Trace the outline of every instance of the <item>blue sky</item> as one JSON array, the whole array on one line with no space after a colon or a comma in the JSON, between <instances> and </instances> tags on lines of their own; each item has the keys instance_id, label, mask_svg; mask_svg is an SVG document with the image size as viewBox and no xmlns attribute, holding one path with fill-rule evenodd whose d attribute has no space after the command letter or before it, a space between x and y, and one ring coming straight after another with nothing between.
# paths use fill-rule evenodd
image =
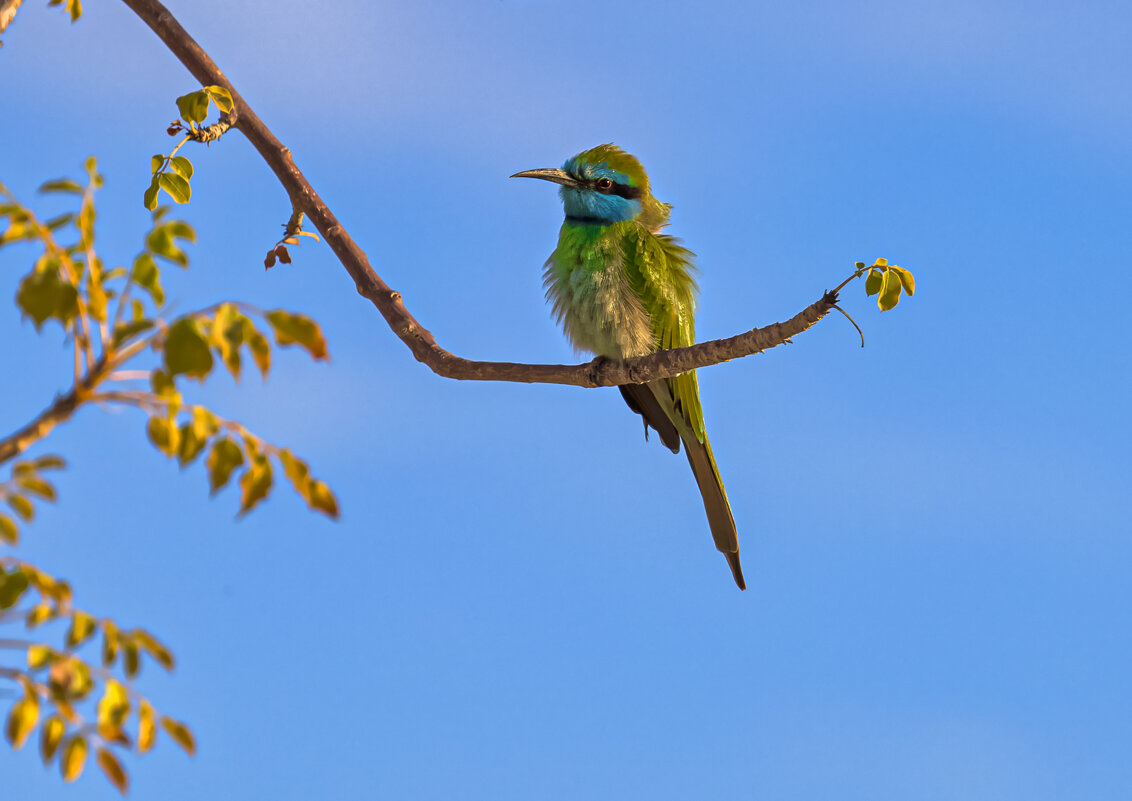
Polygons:
<instances>
[{"instance_id":1,"label":"blue sky","mask_svg":"<svg viewBox=\"0 0 1132 801\"><path fill-rule=\"evenodd\" d=\"M168 744L131 763L135 798L525 798L1040 799L1126 796L1131 790L1130 604L1128 346L1119 311L1132 243L1129 11L1125 3L904 2L745 4L490 2L299 3L171 3L172 9L281 139L383 276L445 348L472 358L561 363L574 357L543 304L540 274L562 216L553 188L506 177L610 140L639 155L701 268L700 338L723 336L792 316L862 261L884 256L915 271L919 294L883 316L856 286L844 304L866 330L866 350L846 321L832 317L785 348L700 372L706 420L737 519L749 590L739 594L712 542L686 461L642 439L640 425L613 390L449 382L415 362L323 246L304 246L291 267L260 268L289 210L284 193L238 133L195 153L194 202L181 212L201 233L190 272L165 280L183 310L229 297L308 312L323 322L334 360L327 366L285 354L266 385L215 378L196 396L306 457L340 494L342 522L325 522L285 491L238 523L231 491L209 501L201 467L180 472L146 445L140 416L87 409L44 444L70 460L58 504L28 529L18 554L75 583L79 605L158 632L180 658L174 677L145 670L139 688L196 729L201 751L190 761ZM96 153L108 182L100 197L100 253L124 264L139 250L149 155L167 147L174 97L195 88L190 76L122 4L93 2L73 28L60 11L25 2L0 51L0 179L29 202L43 179L80 173L83 157ZM56 330L40 336L10 308L0 315L0 428L15 430L63 388L69 367ZM43 772L34 753L0 751L6 798L116 798L93 768L72 788ZM0 298L10 298L26 265L15 252L0 257Z\"/></svg>"}]
</instances>

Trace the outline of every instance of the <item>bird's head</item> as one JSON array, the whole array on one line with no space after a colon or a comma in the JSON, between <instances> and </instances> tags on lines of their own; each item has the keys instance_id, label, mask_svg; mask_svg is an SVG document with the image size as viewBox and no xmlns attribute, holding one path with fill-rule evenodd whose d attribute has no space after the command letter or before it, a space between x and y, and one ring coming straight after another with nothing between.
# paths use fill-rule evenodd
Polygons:
<instances>
[{"instance_id":1,"label":"bird's head","mask_svg":"<svg viewBox=\"0 0 1132 801\"><path fill-rule=\"evenodd\" d=\"M551 181L561 185L560 193L568 222L604 225L637 219L651 227L657 227L666 221L669 207L652 197L647 174L638 159L612 144L604 144L578 154L566 161L562 168L548 168L523 171L510 176L536 178Z\"/></svg>"}]
</instances>

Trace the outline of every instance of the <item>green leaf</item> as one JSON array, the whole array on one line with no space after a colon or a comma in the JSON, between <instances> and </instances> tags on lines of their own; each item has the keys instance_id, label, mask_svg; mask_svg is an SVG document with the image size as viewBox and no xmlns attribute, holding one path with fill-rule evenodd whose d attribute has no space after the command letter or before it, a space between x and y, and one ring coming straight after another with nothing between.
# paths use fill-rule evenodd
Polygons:
<instances>
[{"instance_id":1,"label":"green leaf","mask_svg":"<svg viewBox=\"0 0 1132 801\"><path fill-rule=\"evenodd\" d=\"M120 323L115 327L113 338L113 345L115 349L134 336L145 331L152 329L154 325L153 321L146 319L141 319L128 322Z\"/></svg>"},{"instance_id":2,"label":"green leaf","mask_svg":"<svg viewBox=\"0 0 1132 801\"><path fill-rule=\"evenodd\" d=\"M128 793L129 784L128 775L115 755L108 749L99 747L96 752L96 762L107 778L124 797Z\"/></svg>"},{"instance_id":3,"label":"green leaf","mask_svg":"<svg viewBox=\"0 0 1132 801\"><path fill-rule=\"evenodd\" d=\"M885 273L882 285L878 299L878 306L882 312L890 309L896 306L899 300L901 289L901 283L900 278L895 271L890 269Z\"/></svg>"},{"instance_id":4,"label":"green leaf","mask_svg":"<svg viewBox=\"0 0 1132 801\"><path fill-rule=\"evenodd\" d=\"M28 589L29 583L26 573L18 568L14 569L10 574L0 567L0 610L10 608L16 605L24 593Z\"/></svg>"},{"instance_id":5,"label":"green leaf","mask_svg":"<svg viewBox=\"0 0 1132 801\"><path fill-rule=\"evenodd\" d=\"M17 294L17 302L24 313L32 318L38 330L44 322L53 317L57 319L66 326L78 314L78 293L74 286L60 278L56 268L29 273L21 282Z\"/></svg>"},{"instance_id":6,"label":"green leaf","mask_svg":"<svg viewBox=\"0 0 1132 801\"><path fill-rule=\"evenodd\" d=\"M906 294L910 297L914 295L915 287L914 277L911 272L904 268L893 266L890 269L898 274L903 288Z\"/></svg>"},{"instance_id":7,"label":"green leaf","mask_svg":"<svg viewBox=\"0 0 1132 801\"><path fill-rule=\"evenodd\" d=\"M253 327L250 320L246 322L244 334L245 340L253 359L263 378L266 379L271 365L271 352L269 342L265 336Z\"/></svg>"},{"instance_id":8,"label":"green leaf","mask_svg":"<svg viewBox=\"0 0 1132 801\"><path fill-rule=\"evenodd\" d=\"M198 436L192 424L187 422L180 427L180 444L178 454L179 463L183 467L195 460L207 445L207 440Z\"/></svg>"},{"instance_id":9,"label":"green leaf","mask_svg":"<svg viewBox=\"0 0 1132 801\"><path fill-rule=\"evenodd\" d=\"M84 193L85 189L75 181L68 179L61 179L46 182L40 186L38 191L41 193L71 193L81 195Z\"/></svg>"},{"instance_id":10,"label":"green leaf","mask_svg":"<svg viewBox=\"0 0 1132 801\"><path fill-rule=\"evenodd\" d=\"M37 458L30 463L39 470L62 469L66 467L66 463L64 459L56 455L48 454Z\"/></svg>"},{"instance_id":11,"label":"green leaf","mask_svg":"<svg viewBox=\"0 0 1132 801\"><path fill-rule=\"evenodd\" d=\"M167 418L154 416L149 419L146 430L147 437L156 448L169 457L177 456L181 447L180 432L174 421Z\"/></svg>"},{"instance_id":12,"label":"green leaf","mask_svg":"<svg viewBox=\"0 0 1132 801\"><path fill-rule=\"evenodd\" d=\"M201 333L196 318L184 317L175 322L170 328L165 338L164 347L165 366L170 376L183 375L203 381L213 368L214 360L207 341Z\"/></svg>"},{"instance_id":13,"label":"green leaf","mask_svg":"<svg viewBox=\"0 0 1132 801\"><path fill-rule=\"evenodd\" d=\"M883 268L888 266L887 259L882 258L878 258L872 266L876 268Z\"/></svg>"},{"instance_id":14,"label":"green leaf","mask_svg":"<svg viewBox=\"0 0 1132 801\"><path fill-rule=\"evenodd\" d=\"M203 88L204 90L211 98L218 108L223 113L230 113L234 107L234 103L229 90L224 87L214 85Z\"/></svg>"},{"instance_id":15,"label":"green leaf","mask_svg":"<svg viewBox=\"0 0 1132 801\"><path fill-rule=\"evenodd\" d=\"M80 776L84 767L88 748L85 738L81 735L76 734L68 740L60 759L60 768L62 776L65 782L72 782Z\"/></svg>"},{"instance_id":16,"label":"green leaf","mask_svg":"<svg viewBox=\"0 0 1132 801\"><path fill-rule=\"evenodd\" d=\"M103 630L103 639L101 653L101 659L104 667L110 667L114 662L117 656L119 648L119 635L117 625L113 621L105 619L101 621L101 626Z\"/></svg>"},{"instance_id":17,"label":"green leaf","mask_svg":"<svg viewBox=\"0 0 1132 801\"><path fill-rule=\"evenodd\" d=\"M54 232L62 228L75 220L75 215L72 213L65 213L51 218L44 223L45 227Z\"/></svg>"},{"instance_id":18,"label":"green leaf","mask_svg":"<svg viewBox=\"0 0 1132 801\"><path fill-rule=\"evenodd\" d=\"M170 736L188 755L193 756L196 750L195 740L189 728L184 724L166 716L161 716L161 725Z\"/></svg>"},{"instance_id":19,"label":"green leaf","mask_svg":"<svg viewBox=\"0 0 1132 801\"><path fill-rule=\"evenodd\" d=\"M879 271L871 268L867 276L865 286L867 296L875 295L879 293L883 280L883 274Z\"/></svg>"},{"instance_id":20,"label":"green leaf","mask_svg":"<svg viewBox=\"0 0 1132 801\"><path fill-rule=\"evenodd\" d=\"M151 388L154 393L160 397L165 398L179 398L174 379L170 377L168 373L159 368L151 371L150 378Z\"/></svg>"},{"instance_id":21,"label":"green leaf","mask_svg":"<svg viewBox=\"0 0 1132 801\"><path fill-rule=\"evenodd\" d=\"M157 179L160 188L165 190L176 203L180 204L184 204L189 202L191 198L191 188L188 182L180 176L169 172L158 174Z\"/></svg>"},{"instance_id":22,"label":"green leaf","mask_svg":"<svg viewBox=\"0 0 1132 801\"><path fill-rule=\"evenodd\" d=\"M18 530L18 526L9 516L0 514L0 540L10 545L17 545L19 540Z\"/></svg>"},{"instance_id":23,"label":"green leaf","mask_svg":"<svg viewBox=\"0 0 1132 801\"><path fill-rule=\"evenodd\" d=\"M34 517L34 507L31 501L23 495L9 495L6 500L10 507L26 522L31 522Z\"/></svg>"},{"instance_id":24,"label":"green leaf","mask_svg":"<svg viewBox=\"0 0 1132 801\"><path fill-rule=\"evenodd\" d=\"M127 640L122 643L121 647L123 658L123 670L127 677L131 678L137 675L140 669L140 660L138 647L133 641Z\"/></svg>"},{"instance_id":25,"label":"green leaf","mask_svg":"<svg viewBox=\"0 0 1132 801\"><path fill-rule=\"evenodd\" d=\"M273 482L272 468L270 462L264 458L253 462L240 478L241 496L240 515L246 514L267 497L271 489Z\"/></svg>"},{"instance_id":26,"label":"green leaf","mask_svg":"<svg viewBox=\"0 0 1132 801\"><path fill-rule=\"evenodd\" d=\"M266 318L274 329L276 342L280 345L298 344L306 349L315 360L329 360L326 342L319 326L315 321L306 316L277 309L267 312Z\"/></svg>"},{"instance_id":27,"label":"green leaf","mask_svg":"<svg viewBox=\"0 0 1132 801\"><path fill-rule=\"evenodd\" d=\"M188 267L188 256L175 244L174 237L171 231L173 224L158 225L147 235L146 246L156 255L174 262L183 267Z\"/></svg>"},{"instance_id":28,"label":"green leaf","mask_svg":"<svg viewBox=\"0 0 1132 801\"><path fill-rule=\"evenodd\" d=\"M191 179L193 175L193 164L185 157L181 156L177 156L170 159L169 166L176 174L187 181Z\"/></svg>"},{"instance_id":29,"label":"green leaf","mask_svg":"<svg viewBox=\"0 0 1132 801\"><path fill-rule=\"evenodd\" d=\"M138 256L133 263L132 277L133 281L148 292L157 306L162 306L166 298L160 280L160 271L152 255L147 252Z\"/></svg>"},{"instance_id":30,"label":"green leaf","mask_svg":"<svg viewBox=\"0 0 1132 801\"><path fill-rule=\"evenodd\" d=\"M195 243L197 239L196 233L192 226L182 220L172 220L162 226L168 233L168 234L176 239L183 239L187 241Z\"/></svg>"},{"instance_id":31,"label":"green leaf","mask_svg":"<svg viewBox=\"0 0 1132 801\"><path fill-rule=\"evenodd\" d=\"M41 728L40 753L45 766L50 763L58 749L66 728L65 722L58 715L53 715L46 720Z\"/></svg>"},{"instance_id":32,"label":"green leaf","mask_svg":"<svg viewBox=\"0 0 1132 801\"><path fill-rule=\"evenodd\" d=\"M209 475L210 487L210 494L214 494L228 483L234 470L244 463L243 453L238 444L229 438L224 437L213 444L206 464Z\"/></svg>"},{"instance_id":33,"label":"green leaf","mask_svg":"<svg viewBox=\"0 0 1132 801\"><path fill-rule=\"evenodd\" d=\"M158 196L160 186L158 176L154 175L149 186L145 191L143 197L143 206L148 210L153 211L157 208Z\"/></svg>"},{"instance_id":34,"label":"green leaf","mask_svg":"<svg viewBox=\"0 0 1132 801\"><path fill-rule=\"evenodd\" d=\"M244 323L245 317L232 303L224 303L218 307L211 325L210 342L217 350L235 380L239 381L241 370L241 362L240 349L243 343L245 327Z\"/></svg>"},{"instance_id":35,"label":"green leaf","mask_svg":"<svg viewBox=\"0 0 1132 801\"><path fill-rule=\"evenodd\" d=\"M162 154L156 154L151 157L151 173L155 175L161 170L165 163L166 156Z\"/></svg>"},{"instance_id":36,"label":"green leaf","mask_svg":"<svg viewBox=\"0 0 1132 801\"><path fill-rule=\"evenodd\" d=\"M178 97L176 101L181 116L186 122L195 123L200 123L207 117L209 96L205 91L200 90Z\"/></svg>"}]
</instances>

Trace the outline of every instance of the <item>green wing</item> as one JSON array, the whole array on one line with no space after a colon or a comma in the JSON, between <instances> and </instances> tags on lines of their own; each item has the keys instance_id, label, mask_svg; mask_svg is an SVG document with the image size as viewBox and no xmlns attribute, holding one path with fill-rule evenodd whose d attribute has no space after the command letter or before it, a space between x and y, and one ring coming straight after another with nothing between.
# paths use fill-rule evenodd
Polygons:
<instances>
[{"instance_id":1,"label":"green wing","mask_svg":"<svg viewBox=\"0 0 1132 801\"><path fill-rule=\"evenodd\" d=\"M667 349L695 344L694 312L696 291L694 254L672 236L657 234L639 228L626 235L625 262L631 287L650 316L653 338L657 349ZM704 441L704 424L695 371L666 380L678 409L700 442Z\"/></svg>"}]
</instances>

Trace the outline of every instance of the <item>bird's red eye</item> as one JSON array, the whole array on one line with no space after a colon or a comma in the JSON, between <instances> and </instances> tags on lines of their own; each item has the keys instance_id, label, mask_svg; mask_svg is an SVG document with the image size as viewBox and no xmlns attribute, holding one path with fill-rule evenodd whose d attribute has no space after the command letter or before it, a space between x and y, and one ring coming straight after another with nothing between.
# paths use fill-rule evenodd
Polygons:
<instances>
[{"instance_id":1,"label":"bird's red eye","mask_svg":"<svg viewBox=\"0 0 1132 801\"><path fill-rule=\"evenodd\" d=\"M614 183L608 178L602 178L597 181L597 187L600 189L610 189Z\"/></svg>"}]
</instances>

